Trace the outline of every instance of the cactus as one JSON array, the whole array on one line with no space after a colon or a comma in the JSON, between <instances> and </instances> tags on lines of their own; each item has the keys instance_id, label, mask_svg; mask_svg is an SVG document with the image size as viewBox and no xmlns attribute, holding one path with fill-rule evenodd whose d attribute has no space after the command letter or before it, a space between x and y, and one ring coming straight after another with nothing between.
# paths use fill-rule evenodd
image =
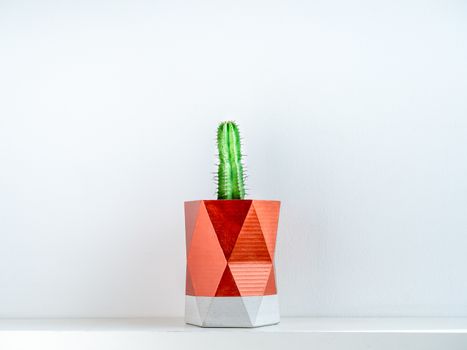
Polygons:
<instances>
[{"instance_id":1,"label":"cactus","mask_svg":"<svg viewBox=\"0 0 467 350\"><path fill-rule=\"evenodd\" d=\"M245 194L244 177L242 159L240 137L238 127L235 122L227 121L220 124L217 130L217 141L219 162L218 166L217 181L217 191L218 199L245 199Z\"/></svg>"}]
</instances>

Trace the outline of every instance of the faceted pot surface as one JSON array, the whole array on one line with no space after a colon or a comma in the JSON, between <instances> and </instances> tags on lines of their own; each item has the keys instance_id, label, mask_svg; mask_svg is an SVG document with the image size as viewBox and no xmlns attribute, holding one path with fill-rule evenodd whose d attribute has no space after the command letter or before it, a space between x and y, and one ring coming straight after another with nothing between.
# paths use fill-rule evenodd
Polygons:
<instances>
[{"instance_id":1,"label":"faceted pot surface","mask_svg":"<svg viewBox=\"0 0 467 350\"><path fill-rule=\"evenodd\" d=\"M187 323L208 327L251 327L279 323L279 316L274 264L274 256L280 205L280 201L250 200L199 200L185 203L186 246L187 260L186 283L186 307L185 318Z\"/></svg>"}]
</instances>

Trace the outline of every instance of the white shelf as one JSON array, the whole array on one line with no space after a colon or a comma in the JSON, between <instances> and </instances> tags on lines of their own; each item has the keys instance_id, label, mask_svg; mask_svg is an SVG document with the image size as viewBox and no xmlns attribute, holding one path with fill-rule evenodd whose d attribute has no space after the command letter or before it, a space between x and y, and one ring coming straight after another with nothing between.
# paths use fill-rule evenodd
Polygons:
<instances>
[{"instance_id":1,"label":"white shelf","mask_svg":"<svg viewBox=\"0 0 467 350\"><path fill-rule=\"evenodd\" d=\"M398 349L441 349L446 350L467 349L467 318L283 318L279 325L251 329L217 328L201 328L184 324L182 319L172 318L149 318L145 319L0 319L0 350L45 349L100 349L132 349L239 349L343 349Z\"/></svg>"}]
</instances>

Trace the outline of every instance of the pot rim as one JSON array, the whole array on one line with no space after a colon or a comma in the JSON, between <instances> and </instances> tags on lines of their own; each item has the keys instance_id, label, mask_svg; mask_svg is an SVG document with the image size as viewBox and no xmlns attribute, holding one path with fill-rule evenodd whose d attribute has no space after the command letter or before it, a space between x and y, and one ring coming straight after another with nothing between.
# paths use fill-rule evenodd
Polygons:
<instances>
[{"instance_id":1,"label":"pot rim","mask_svg":"<svg viewBox=\"0 0 467 350\"><path fill-rule=\"evenodd\" d=\"M189 203L205 201L216 202L243 202L254 201L259 202L257 201L266 202L276 202L280 203L282 201L278 200L256 199L200 199L198 200L192 200L184 201L184 203Z\"/></svg>"}]
</instances>

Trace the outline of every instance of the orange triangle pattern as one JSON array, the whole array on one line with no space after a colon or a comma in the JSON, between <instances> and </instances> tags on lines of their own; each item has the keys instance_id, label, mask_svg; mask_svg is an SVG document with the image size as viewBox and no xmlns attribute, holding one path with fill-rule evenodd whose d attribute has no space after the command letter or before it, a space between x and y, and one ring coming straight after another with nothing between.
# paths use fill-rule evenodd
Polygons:
<instances>
[{"instance_id":1,"label":"orange triangle pattern","mask_svg":"<svg viewBox=\"0 0 467 350\"><path fill-rule=\"evenodd\" d=\"M191 276L191 274L189 270L189 266L187 266L186 273L186 282L185 287L186 285L186 295L194 295L195 293L192 283Z\"/></svg>"},{"instance_id":2,"label":"orange triangle pattern","mask_svg":"<svg viewBox=\"0 0 467 350\"><path fill-rule=\"evenodd\" d=\"M196 227L194 231L187 258L188 267L191 274L191 280L195 295L199 296L204 295L211 296L215 295L220 281L227 263L206 209L201 203L198 215Z\"/></svg>"},{"instance_id":3,"label":"orange triangle pattern","mask_svg":"<svg viewBox=\"0 0 467 350\"><path fill-rule=\"evenodd\" d=\"M260 222L258 220L254 207L251 206L240 232L231 255L228 260L230 262L267 262L272 263L261 228Z\"/></svg>"},{"instance_id":4,"label":"orange triangle pattern","mask_svg":"<svg viewBox=\"0 0 467 350\"><path fill-rule=\"evenodd\" d=\"M264 295L264 293L272 267L272 263L228 263L241 295L242 296L251 296Z\"/></svg>"},{"instance_id":5,"label":"orange triangle pattern","mask_svg":"<svg viewBox=\"0 0 467 350\"><path fill-rule=\"evenodd\" d=\"M260 223L262 232L264 236L269 252L271 257L273 257L275 252L275 247L277 230L280 206L280 202L276 201L254 201L253 205L255 209L258 219Z\"/></svg>"},{"instance_id":6,"label":"orange triangle pattern","mask_svg":"<svg viewBox=\"0 0 467 350\"><path fill-rule=\"evenodd\" d=\"M280 201L231 200L227 201L218 200L206 201L185 202L185 220L187 247L187 263L186 294L196 296L215 296L219 297L234 296L256 296L277 294L274 270L274 254Z\"/></svg>"},{"instance_id":7,"label":"orange triangle pattern","mask_svg":"<svg viewBox=\"0 0 467 350\"><path fill-rule=\"evenodd\" d=\"M201 202L199 201L194 201L190 202L186 202L185 207L185 219L186 241L186 248L187 256L188 258L188 253L190 249L190 246L194 230L196 226L199 209Z\"/></svg>"},{"instance_id":8,"label":"orange triangle pattern","mask_svg":"<svg viewBox=\"0 0 467 350\"><path fill-rule=\"evenodd\" d=\"M264 295L273 295L277 294L277 292L275 280L275 276L274 269L271 269L271 271L264 291Z\"/></svg>"}]
</instances>

